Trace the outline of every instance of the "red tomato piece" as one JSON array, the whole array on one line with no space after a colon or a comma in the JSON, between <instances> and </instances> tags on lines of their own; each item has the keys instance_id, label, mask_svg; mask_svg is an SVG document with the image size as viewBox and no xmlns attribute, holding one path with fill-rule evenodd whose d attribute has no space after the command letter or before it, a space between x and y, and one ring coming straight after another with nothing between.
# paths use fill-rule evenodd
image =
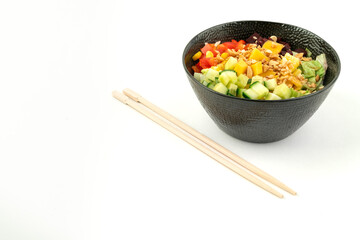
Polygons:
<instances>
[{"instance_id":1,"label":"red tomato piece","mask_svg":"<svg viewBox=\"0 0 360 240\"><path fill-rule=\"evenodd\" d=\"M207 51L211 51L214 55L215 57L217 53L216 53L215 49L215 45L213 44L206 44L201 50L201 51L205 56Z\"/></svg>"},{"instance_id":2,"label":"red tomato piece","mask_svg":"<svg viewBox=\"0 0 360 240\"><path fill-rule=\"evenodd\" d=\"M199 66L202 68L211 68L209 67L214 66L218 64L218 63L217 59L213 57L214 58L208 58L204 57L200 59L199 62Z\"/></svg>"},{"instance_id":3,"label":"red tomato piece","mask_svg":"<svg viewBox=\"0 0 360 240\"><path fill-rule=\"evenodd\" d=\"M236 46L235 49L236 51L244 49L245 45L245 41L244 43L241 41L239 41Z\"/></svg>"},{"instance_id":4,"label":"red tomato piece","mask_svg":"<svg viewBox=\"0 0 360 240\"><path fill-rule=\"evenodd\" d=\"M201 58L199 61L199 63L200 67L204 69L208 68L212 67L211 66L209 62L209 58Z\"/></svg>"},{"instance_id":5,"label":"red tomato piece","mask_svg":"<svg viewBox=\"0 0 360 240\"><path fill-rule=\"evenodd\" d=\"M217 49L220 53L221 54L227 51L228 47L227 47L223 44L219 44L217 47Z\"/></svg>"},{"instance_id":6,"label":"red tomato piece","mask_svg":"<svg viewBox=\"0 0 360 240\"><path fill-rule=\"evenodd\" d=\"M213 58L209 58L209 62L211 66L216 66L218 64L218 60L214 57Z\"/></svg>"},{"instance_id":7,"label":"red tomato piece","mask_svg":"<svg viewBox=\"0 0 360 240\"><path fill-rule=\"evenodd\" d=\"M224 45L229 49L235 49L237 44L237 42L235 43L236 42L232 42L235 41L234 39L233 41L229 42L224 42L223 45Z\"/></svg>"}]
</instances>

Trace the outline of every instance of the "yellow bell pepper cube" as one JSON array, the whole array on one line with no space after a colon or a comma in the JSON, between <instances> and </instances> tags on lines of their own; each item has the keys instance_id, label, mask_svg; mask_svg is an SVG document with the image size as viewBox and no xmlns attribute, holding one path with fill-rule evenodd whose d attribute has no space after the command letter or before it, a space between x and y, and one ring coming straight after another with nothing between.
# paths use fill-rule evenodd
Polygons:
<instances>
[{"instance_id":1,"label":"yellow bell pepper cube","mask_svg":"<svg viewBox=\"0 0 360 240\"><path fill-rule=\"evenodd\" d=\"M261 62L256 62L256 63L251 65L251 68L253 72L253 76L259 75L259 74L263 73L263 69L262 64Z\"/></svg>"},{"instance_id":2,"label":"yellow bell pepper cube","mask_svg":"<svg viewBox=\"0 0 360 240\"><path fill-rule=\"evenodd\" d=\"M257 61L262 61L264 59L269 60L269 58L262 53L259 49L255 48L254 48L249 57L249 59L253 59Z\"/></svg>"},{"instance_id":3,"label":"yellow bell pepper cube","mask_svg":"<svg viewBox=\"0 0 360 240\"><path fill-rule=\"evenodd\" d=\"M244 60L240 59L235 66L234 69L239 77L240 73L241 74L245 73L247 69L248 65L247 64Z\"/></svg>"},{"instance_id":4,"label":"yellow bell pepper cube","mask_svg":"<svg viewBox=\"0 0 360 240\"><path fill-rule=\"evenodd\" d=\"M270 40L269 40L265 42L262 47L266 49L270 50L274 53L279 54L284 46L284 45L281 44Z\"/></svg>"}]
</instances>

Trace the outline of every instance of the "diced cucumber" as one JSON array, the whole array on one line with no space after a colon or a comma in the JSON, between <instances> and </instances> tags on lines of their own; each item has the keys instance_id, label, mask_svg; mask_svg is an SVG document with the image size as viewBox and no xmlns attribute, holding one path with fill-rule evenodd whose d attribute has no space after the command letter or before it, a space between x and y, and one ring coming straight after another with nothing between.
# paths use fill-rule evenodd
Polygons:
<instances>
[{"instance_id":1,"label":"diced cucumber","mask_svg":"<svg viewBox=\"0 0 360 240\"><path fill-rule=\"evenodd\" d=\"M270 90L272 90L270 91L274 90L277 85L277 80L273 78L274 79L271 79L264 81L264 86L265 86Z\"/></svg>"},{"instance_id":2,"label":"diced cucumber","mask_svg":"<svg viewBox=\"0 0 360 240\"><path fill-rule=\"evenodd\" d=\"M225 64L224 68L227 70L233 70L235 66L237 63L237 59L233 57L230 57L226 63Z\"/></svg>"},{"instance_id":3,"label":"diced cucumber","mask_svg":"<svg viewBox=\"0 0 360 240\"><path fill-rule=\"evenodd\" d=\"M283 99L287 99L291 97L291 91L289 87L285 84L283 84L285 83L281 84L275 87L274 91L272 92L277 95Z\"/></svg>"},{"instance_id":4,"label":"diced cucumber","mask_svg":"<svg viewBox=\"0 0 360 240\"><path fill-rule=\"evenodd\" d=\"M250 86L257 84L259 82L252 82L249 87L250 88L252 87Z\"/></svg>"},{"instance_id":5,"label":"diced cucumber","mask_svg":"<svg viewBox=\"0 0 360 240\"><path fill-rule=\"evenodd\" d=\"M208 80L210 79L205 78L202 83L203 85L207 87L212 81Z\"/></svg>"},{"instance_id":6,"label":"diced cucumber","mask_svg":"<svg viewBox=\"0 0 360 240\"><path fill-rule=\"evenodd\" d=\"M194 78L200 82L202 82L204 75L201 73L195 72L194 74Z\"/></svg>"},{"instance_id":7,"label":"diced cucumber","mask_svg":"<svg viewBox=\"0 0 360 240\"><path fill-rule=\"evenodd\" d=\"M244 91L243 94L244 98L253 99L258 99L257 96L258 98L258 94L252 89L248 89Z\"/></svg>"},{"instance_id":8,"label":"diced cucumber","mask_svg":"<svg viewBox=\"0 0 360 240\"><path fill-rule=\"evenodd\" d=\"M244 98L243 94L246 90L247 89L239 88L238 87L237 96L237 97Z\"/></svg>"},{"instance_id":9,"label":"diced cucumber","mask_svg":"<svg viewBox=\"0 0 360 240\"><path fill-rule=\"evenodd\" d=\"M230 83L228 82L235 83L237 81L237 77L236 72L232 71L225 71L225 72L223 71L219 77L219 81L225 85L226 86Z\"/></svg>"},{"instance_id":10,"label":"diced cucumber","mask_svg":"<svg viewBox=\"0 0 360 240\"><path fill-rule=\"evenodd\" d=\"M206 75L206 74L210 68L205 68L207 69L202 69L201 72L202 74Z\"/></svg>"},{"instance_id":11,"label":"diced cucumber","mask_svg":"<svg viewBox=\"0 0 360 240\"><path fill-rule=\"evenodd\" d=\"M237 91L238 87L237 85L233 83L229 83L228 88L229 92L228 90L228 94L232 96L236 96L237 95Z\"/></svg>"},{"instance_id":12,"label":"diced cucumber","mask_svg":"<svg viewBox=\"0 0 360 240\"><path fill-rule=\"evenodd\" d=\"M232 70L223 70L219 72L219 76L220 75L229 71L232 72L236 73L236 71Z\"/></svg>"},{"instance_id":13,"label":"diced cucumber","mask_svg":"<svg viewBox=\"0 0 360 240\"><path fill-rule=\"evenodd\" d=\"M216 84L213 88L213 90L226 95L228 91L228 88L222 83L220 82Z\"/></svg>"},{"instance_id":14,"label":"diced cucumber","mask_svg":"<svg viewBox=\"0 0 360 240\"><path fill-rule=\"evenodd\" d=\"M280 99L282 98L277 95L272 93L268 93L268 94L265 98L265 100L282 100Z\"/></svg>"},{"instance_id":15,"label":"diced cucumber","mask_svg":"<svg viewBox=\"0 0 360 240\"><path fill-rule=\"evenodd\" d=\"M260 99L266 96L269 92L269 91L264 85L259 82L255 83L250 86L250 89L252 89L257 93L259 94L258 99Z\"/></svg>"},{"instance_id":16,"label":"diced cucumber","mask_svg":"<svg viewBox=\"0 0 360 240\"><path fill-rule=\"evenodd\" d=\"M251 84L249 89L247 90L243 93L244 97L246 97L252 99L263 99L269 92L269 91L264 85L259 82L254 82L256 83Z\"/></svg>"},{"instance_id":17,"label":"diced cucumber","mask_svg":"<svg viewBox=\"0 0 360 240\"><path fill-rule=\"evenodd\" d=\"M264 80L263 77L259 76L255 76L251 79L251 83L249 84L252 84L256 82L258 82L262 84L264 84Z\"/></svg>"},{"instance_id":18,"label":"diced cucumber","mask_svg":"<svg viewBox=\"0 0 360 240\"><path fill-rule=\"evenodd\" d=\"M239 88L245 88L245 87L247 84L249 79L246 75L242 74L240 74L237 79L236 85L237 84Z\"/></svg>"},{"instance_id":19,"label":"diced cucumber","mask_svg":"<svg viewBox=\"0 0 360 240\"><path fill-rule=\"evenodd\" d=\"M215 78L219 77L219 72L211 68L210 67L205 75L205 77L211 81L215 81Z\"/></svg>"},{"instance_id":20,"label":"diced cucumber","mask_svg":"<svg viewBox=\"0 0 360 240\"><path fill-rule=\"evenodd\" d=\"M210 82L210 83L207 87L211 89L213 89L216 84L215 82Z\"/></svg>"},{"instance_id":21,"label":"diced cucumber","mask_svg":"<svg viewBox=\"0 0 360 240\"><path fill-rule=\"evenodd\" d=\"M229 81L230 83L230 78L228 78L228 77L224 75L225 76L220 76L219 78L219 82L225 84L223 85L228 85Z\"/></svg>"}]
</instances>

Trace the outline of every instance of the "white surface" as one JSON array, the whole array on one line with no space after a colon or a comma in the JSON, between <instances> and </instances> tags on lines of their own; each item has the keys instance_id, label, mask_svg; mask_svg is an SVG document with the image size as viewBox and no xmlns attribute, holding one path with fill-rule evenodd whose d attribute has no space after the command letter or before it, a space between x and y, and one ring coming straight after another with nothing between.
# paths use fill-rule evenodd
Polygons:
<instances>
[{"instance_id":1,"label":"white surface","mask_svg":"<svg viewBox=\"0 0 360 240\"><path fill-rule=\"evenodd\" d=\"M359 239L358 223L360 212L359 201L360 164L359 115L359 55L357 47L360 36L354 24L360 20L354 1L318 3L314 1L255 1L177 1L35 1L1 1L0 14L0 240L31 239L125 239L228 239ZM297 132L285 140L269 144L252 144L237 140L221 132L211 121L196 99L186 78L181 61L183 48L193 36L204 29L223 22L249 19L280 21L304 27L325 38L338 52L342 62L341 76L327 99L311 119ZM121 90L126 87L132 88L151 101L249 161L283 181L298 192L298 196L285 195L285 199L279 199L251 184L111 97L111 90Z\"/></svg>"}]
</instances>

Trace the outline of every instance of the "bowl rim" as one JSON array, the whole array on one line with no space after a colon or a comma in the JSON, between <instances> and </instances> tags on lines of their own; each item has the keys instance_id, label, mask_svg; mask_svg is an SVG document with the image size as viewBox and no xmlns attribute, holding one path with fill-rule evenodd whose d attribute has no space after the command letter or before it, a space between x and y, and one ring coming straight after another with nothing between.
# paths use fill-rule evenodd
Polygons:
<instances>
[{"instance_id":1,"label":"bowl rim","mask_svg":"<svg viewBox=\"0 0 360 240\"><path fill-rule=\"evenodd\" d=\"M262 102L274 103L275 102L282 102L297 101L303 99L312 97L317 95L332 87L337 80L340 74L341 70L341 62L339 57L336 51L328 42L318 35L307 29L300 27L296 25L279 22L274 21L256 20L241 20L237 21L232 21L226 22L212 26L202 31L197 34L192 38L190 40L186 45L183 51L182 58L182 63L185 71L188 76L194 82L208 91L223 97L227 97L231 99L236 99L239 101ZM242 98L223 94L213 90L213 89L207 87L202 84L197 80L194 77L188 70L185 63L185 59L187 51L186 50L190 48L192 41L199 35L214 28L221 27L221 26L240 22L249 22L270 23L284 25L291 26L305 31L312 34L321 39L324 43L328 45L334 54L335 57L339 64L337 65L338 69L337 73L331 81L321 89L313 93L299 97L287 99L275 100L261 100Z\"/></svg>"}]
</instances>

